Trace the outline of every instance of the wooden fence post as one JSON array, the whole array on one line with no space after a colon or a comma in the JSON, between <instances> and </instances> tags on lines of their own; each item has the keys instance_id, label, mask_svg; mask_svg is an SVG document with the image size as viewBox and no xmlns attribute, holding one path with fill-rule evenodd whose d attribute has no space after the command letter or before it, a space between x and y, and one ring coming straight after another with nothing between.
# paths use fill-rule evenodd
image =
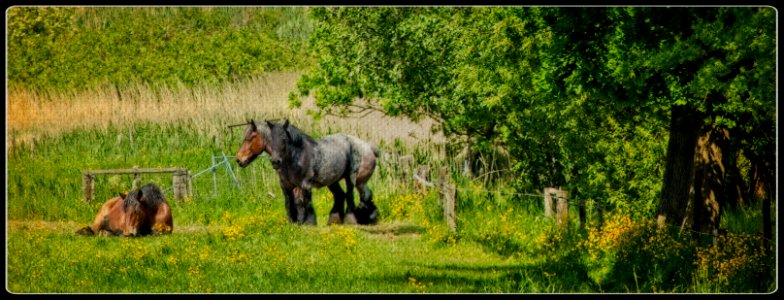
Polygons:
<instances>
[{"instance_id":1,"label":"wooden fence post","mask_svg":"<svg viewBox=\"0 0 784 300\"><path fill-rule=\"evenodd\" d=\"M447 225L449 229L452 233L456 232L456 185L451 183L448 174L446 167L442 167L439 171L440 175L439 182L439 186L440 192L444 200L442 202L444 206L444 215Z\"/></svg>"},{"instance_id":2,"label":"wooden fence post","mask_svg":"<svg viewBox=\"0 0 784 300\"><path fill-rule=\"evenodd\" d=\"M554 214L553 212L554 208L555 207L553 198L556 196L556 189L554 188L548 187L544 189L544 216L547 218L552 218Z\"/></svg>"},{"instance_id":3,"label":"wooden fence post","mask_svg":"<svg viewBox=\"0 0 784 300\"><path fill-rule=\"evenodd\" d=\"M84 200L88 203L93 199L94 187L93 175L89 172L85 172L84 174L83 172L83 186Z\"/></svg>"},{"instance_id":4,"label":"wooden fence post","mask_svg":"<svg viewBox=\"0 0 784 300\"><path fill-rule=\"evenodd\" d=\"M186 171L187 185L187 194L189 197L193 197L192 182L192 176L190 171Z\"/></svg>"},{"instance_id":5,"label":"wooden fence post","mask_svg":"<svg viewBox=\"0 0 784 300\"><path fill-rule=\"evenodd\" d=\"M556 215L557 223L565 228L568 228L568 215L568 211L567 192L559 188L556 192L557 197L556 201L557 205L556 210Z\"/></svg>"},{"instance_id":6,"label":"wooden fence post","mask_svg":"<svg viewBox=\"0 0 784 300\"><path fill-rule=\"evenodd\" d=\"M178 171L173 174L173 190L174 196L177 201L183 201L187 192L187 177L186 179L187 173L184 171Z\"/></svg>"},{"instance_id":7,"label":"wooden fence post","mask_svg":"<svg viewBox=\"0 0 784 300\"><path fill-rule=\"evenodd\" d=\"M563 190L559 187L549 187L544 189L544 201L545 217L551 218L555 215L557 224L568 224L568 211L567 192Z\"/></svg>"}]
</instances>

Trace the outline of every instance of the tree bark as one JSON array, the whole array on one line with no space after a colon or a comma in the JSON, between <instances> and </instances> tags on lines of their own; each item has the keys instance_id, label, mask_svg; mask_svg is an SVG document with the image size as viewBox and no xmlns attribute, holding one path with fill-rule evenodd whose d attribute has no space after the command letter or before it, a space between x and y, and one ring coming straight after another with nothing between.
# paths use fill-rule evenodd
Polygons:
<instances>
[{"instance_id":1,"label":"tree bark","mask_svg":"<svg viewBox=\"0 0 784 300\"><path fill-rule=\"evenodd\" d=\"M772 201L772 196L775 192L775 170L770 162L775 162L775 158L767 157L763 158L763 155L758 155L751 151L747 151L746 155L749 159L752 165L750 178L751 182L748 186L752 189L749 198L762 202L762 224L763 242L766 250L770 247L770 240L772 240L772 227L770 206Z\"/></svg>"},{"instance_id":2,"label":"tree bark","mask_svg":"<svg viewBox=\"0 0 784 300\"><path fill-rule=\"evenodd\" d=\"M726 177L726 167L729 158L725 155L729 139L729 132L722 128L715 128L711 127L701 131L697 141L697 147L695 151L695 176L693 186L693 197L692 202L693 211L691 223L694 234L703 233L718 234L722 209L727 201L727 197L725 193Z\"/></svg>"},{"instance_id":3,"label":"tree bark","mask_svg":"<svg viewBox=\"0 0 784 300\"><path fill-rule=\"evenodd\" d=\"M686 214L685 210L689 200L689 195L694 177L694 156L698 132L701 119L698 113L692 109L680 106L672 106L671 111L670 131L661 197L657 210L657 221L659 226L670 225L682 226Z\"/></svg>"}]
</instances>

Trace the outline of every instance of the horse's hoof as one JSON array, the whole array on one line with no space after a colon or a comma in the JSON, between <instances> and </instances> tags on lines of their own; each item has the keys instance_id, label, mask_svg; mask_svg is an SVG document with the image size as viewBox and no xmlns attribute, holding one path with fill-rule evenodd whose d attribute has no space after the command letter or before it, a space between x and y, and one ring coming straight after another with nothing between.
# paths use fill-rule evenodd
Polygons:
<instances>
[{"instance_id":1,"label":"horse's hoof","mask_svg":"<svg viewBox=\"0 0 784 300\"><path fill-rule=\"evenodd\" d=\"M334 225L332 224L338 225L342 224L342 221L340 217L339 213L331 213L329 217L327 225Z\"/></svg>"},{"instance_id":2,"label":"horse's hoof","mask_svg":"<svg viewBox=\"0 0 784 300\"><path fill-rule=\"evenodd\" d=\"M357 209L354 212L356 219L358 224L365 225L375 225L378 221L379 215L377 207L371 202L361 202Z\"/></svg>"},{"instance_id":3,"label":"horse's hoof","mask_svg":"<svg viewBox=\"0 0 784 300\"><path fill-rule=\"evenodd\" d=\"M349 225L355 225L357 224L357 220L353 213L347 213L344 219L344 222L342 223Z\"/></svg>"},{"instance_id":4,"label":"horse's hoof","mask_svg":"<svg viewBox=\"0 0 784 300\"><path fill-rule=\"evenodd\" d=\"M378 221L378 210L376 209L375 208L368 218L366 224L373 225L377 223Z\"/></svg>"}]
</instances>

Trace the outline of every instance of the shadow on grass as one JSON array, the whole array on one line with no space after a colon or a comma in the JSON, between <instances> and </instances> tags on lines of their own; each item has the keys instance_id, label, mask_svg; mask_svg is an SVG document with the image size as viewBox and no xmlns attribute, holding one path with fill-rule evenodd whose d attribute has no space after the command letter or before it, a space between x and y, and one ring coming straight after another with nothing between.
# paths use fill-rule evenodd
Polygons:
<instances>
[{"instance_id":1,"label":"shadow on grass","mask_svg":"<svg viewBox=\"0 0 784 300\"><path fill-rule=\"evenodd\" d=\"M513 263L473 265L454 263L426 263L404 262L407 271L397 274L388 274L359 279L370 281L381 281L391 284L397 283L411 286L412 292L436 293L546 293L596 293L599 289L590 279L584 267L576 266L572 263L563 263L556 261L547 261L532 263Z\"/></svg>"},{"instance_id":2,"label":"shadow on grass","mask_svg":"<svg viewBox=\"0 0 784 300\"><path fill-rule=\"evenodd\" d=\"M412 235L417 235L425 233L426 231L425 227L420 225L406 224L398 223L393 224L387 224L371 226L357 226L358 229L369 234L376 235L392 235L396 236L414 234Z\"/></svg>"}]
</instances>

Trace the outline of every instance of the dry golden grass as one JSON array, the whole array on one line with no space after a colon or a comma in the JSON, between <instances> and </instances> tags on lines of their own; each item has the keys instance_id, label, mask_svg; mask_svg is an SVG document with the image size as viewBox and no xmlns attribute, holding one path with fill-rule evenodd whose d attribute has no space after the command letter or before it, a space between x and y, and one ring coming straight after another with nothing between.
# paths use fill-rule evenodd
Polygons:
<instances>
[{"instance_id":1,"label":"dry golden grass","mask_svg":"<svg viewBox=\"0 0 784 300\"><path fill-rule=\"evenodd\" d=\"M179 122L209 135L217 136L230 124L241 123L250 118L257 120L287 118L307 132L316 129L353 134L376 143L384 142L391 143L396 137L408 145L443 143L443 137L430 132L431 120L415 123L403 118L392 118L376 112L360 117L341 118L327 115L316 122L305 112L313 107L313 99L306 99L300 109L291 109L288 105L288 93L295 90L299 72L269 73L271 74L210 87L170 87L155 89L149 86L140 85L120 90L111 87L72 93L42 93L23 90L9 91L7 101L7 145L27 143L44 135L56 135L73 130L91 128L107 129L111 124L117 126L147 121L161 123Z\"/></svg>"}]
</instances>

